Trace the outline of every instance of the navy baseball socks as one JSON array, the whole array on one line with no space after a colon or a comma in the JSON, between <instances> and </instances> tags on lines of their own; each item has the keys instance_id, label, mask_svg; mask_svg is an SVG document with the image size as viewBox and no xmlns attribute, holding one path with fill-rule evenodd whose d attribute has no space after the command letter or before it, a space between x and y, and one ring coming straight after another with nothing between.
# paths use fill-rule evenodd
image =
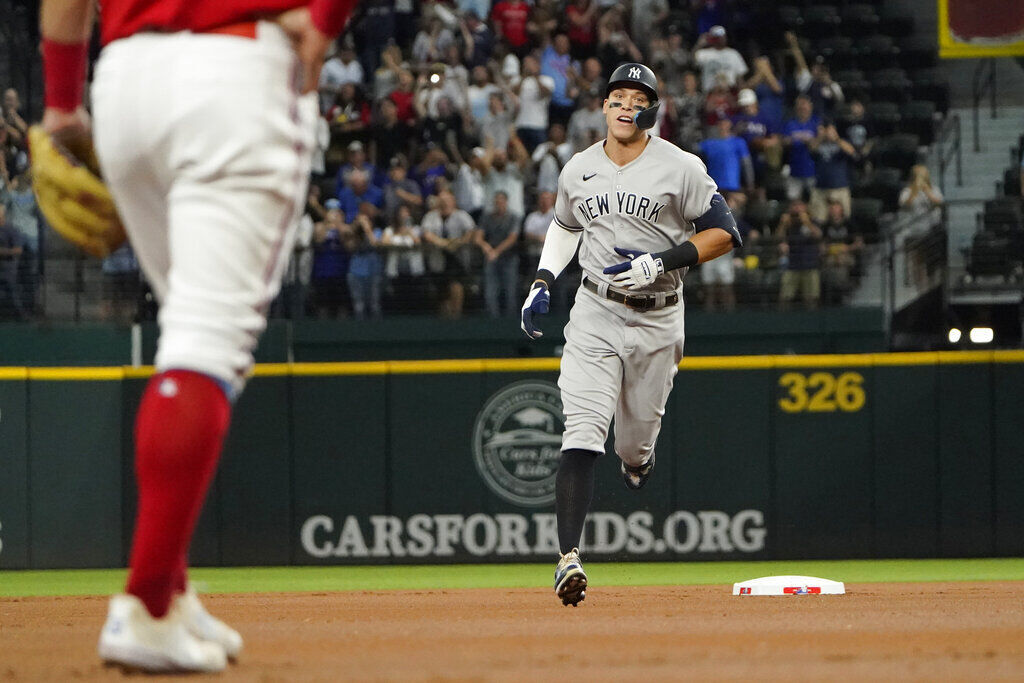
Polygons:
<instances>
[{"instance_id":1,"label":"navy baseball socks","mask_svg":"<svg viewBox=\"0 0 1024 683\"><path fill-rule=\"evenodd\" d=\"M554 581L554 591L564 605L576 605L585 599L585 590L587 586L587 578L582 566L578 549L586 517L593 497L594 487L594 470L599 453L581 449L569 449L563 451L556 477L556 513L561 557L556 567Z\"/></svg>"}]
</instances>

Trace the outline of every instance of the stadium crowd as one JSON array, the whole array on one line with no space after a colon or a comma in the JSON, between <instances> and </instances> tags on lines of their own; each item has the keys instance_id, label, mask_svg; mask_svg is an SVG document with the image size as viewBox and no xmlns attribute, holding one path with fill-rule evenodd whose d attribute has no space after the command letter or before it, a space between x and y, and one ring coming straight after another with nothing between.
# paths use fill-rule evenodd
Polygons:
<instances>
[{"instance_id":1,"label":"stadium crowd","mask_svg":"<svg viewBox=\"0 0 1024 683\"><path fill-rule=\"evenodd\" d=\"M652 132L701 157L737 215L746 240L743 250L699 268L699 302L709 308L735 308L738 276L769 305L841 303L858 277L865 240L851 222L851 186L866 167L875 135L859 100L846 98L822 57L806 59L800 38L763 18L764 4L748 0L534 0L457 0L451 1L365 0L323 67L319 89L320 121L307 206L275 315L379 317L389 312L437 312L449 318L480 310L494 317L516 313L551 220L559 170L573 154L605 137L603 98L607 76L620 62L643 61L658 74L662 108ZM24 119L15 91L4 93L1 165L6 218L0 212L0 317L31 316L39 267L39 216L27 206L31 199ZM134 301L137 266L127 246L104 263L112 312ZM577 280L570 275L559 280L552 302L566 310ZM914 193L915 203L942 200L934 190ZM757 276L771 270L776 279Z\"/></svg>"}]
</instances>

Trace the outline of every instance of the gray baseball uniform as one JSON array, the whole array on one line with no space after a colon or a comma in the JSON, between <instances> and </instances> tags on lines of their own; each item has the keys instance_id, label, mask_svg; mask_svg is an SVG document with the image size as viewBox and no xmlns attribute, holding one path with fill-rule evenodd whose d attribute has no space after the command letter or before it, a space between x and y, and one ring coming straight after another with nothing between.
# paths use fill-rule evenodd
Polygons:
<instances>
[{"instance_id":1,"label":"gray baseball uniform","mask_svg":"<svg viewBox=\"0 0 1024 683\"><path fill-rule=\"evenodd\" d=\"M561 450L578 449L603 452L611 419L615 415L616 454L628 465L639 466L649 459L658 435L665 406L682 355L684 334L682 284L685 269L666 272L646 289L617 293L679 293L679 303L642 312L604 297L612 280L602 270L623 260L613 247L656 253L680 244L694 235L693 221L707 211L717 187L700 159L657 137L651 137L641 155L621 168L606 155L602 141L573 156L560 173L554 220L563 229L582 233L578 259L586 279L599 285L597 294L581 285L564 334L566 339L559 380L566 423Z\"/></svg>"}]
</instances>

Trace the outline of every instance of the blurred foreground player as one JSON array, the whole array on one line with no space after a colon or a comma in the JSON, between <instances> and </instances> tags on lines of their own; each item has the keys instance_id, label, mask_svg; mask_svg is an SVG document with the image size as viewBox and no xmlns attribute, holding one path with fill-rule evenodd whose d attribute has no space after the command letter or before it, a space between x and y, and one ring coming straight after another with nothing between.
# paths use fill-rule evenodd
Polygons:
<instances>
[{"instance_id":1,"label":"blurred foreground player","mask_svg":"<svg viewBox=\"0 0 1024 683\"><path fill-rule=\"evenodd\" d=\"M44 212L65 234L91 252L101 254L117 243L117 229L100 230L119 215L160 305L156 374L144 392L135 426L139 502L126 593L113 597L99 643L99 655L108 662L149 671L220 671L242 648L240 635L206 613L186 579L187 554L193 530L218 461L233 402L243 388L268 305L277 292L307 192L316 116L315 87L323 56L331 40L341 31L356 0L103 0L100 20L103 48L95 70L92 94L96 153L117 210L104 208L102 183L67 189L75 174L55 172L54 150L91 156L90 121L82 106L87 43L93 24L93 0L44 0L41 14L46 100L43 122L32 134L35 163L50 168L36 188Z\"/></svg>"}]
</instances>

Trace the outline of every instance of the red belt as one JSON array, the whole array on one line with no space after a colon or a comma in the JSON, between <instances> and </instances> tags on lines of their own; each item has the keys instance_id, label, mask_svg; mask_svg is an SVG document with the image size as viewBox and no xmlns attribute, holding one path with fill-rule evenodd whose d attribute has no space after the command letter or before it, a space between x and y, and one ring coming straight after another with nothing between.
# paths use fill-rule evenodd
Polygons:
<instances>
[{"instance_id":1,"label":"red belt","mask_svg":"<svg viewBox=\"0 0 1024 683\"><path fill-rule=\"evenodd\" d=\"M252 39L257 38L257 22L253 20L249 20L207 29L198 32L198 33L228 35Z\"/></svg>"}]
</instances>

